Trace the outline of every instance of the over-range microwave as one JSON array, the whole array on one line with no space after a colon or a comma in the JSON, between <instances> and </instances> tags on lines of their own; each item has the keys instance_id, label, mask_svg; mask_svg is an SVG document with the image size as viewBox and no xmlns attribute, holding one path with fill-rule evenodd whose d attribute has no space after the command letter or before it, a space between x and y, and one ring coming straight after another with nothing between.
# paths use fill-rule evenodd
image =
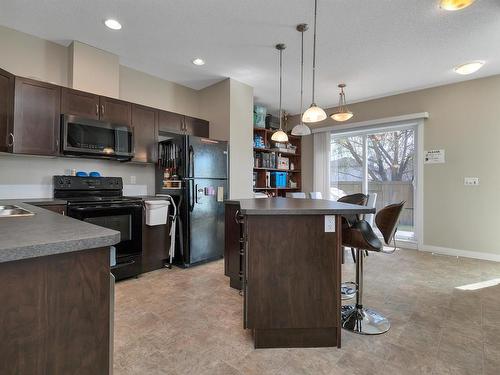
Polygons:
<instances>
[{"instance_id":1,"label":"over-range microwave","mask_svg":"<svg viewBox=\"0 0 500 375\"><path fill-rule=\"evenodd\" d=\"M61 115L61 150L64 155L97 158L118 159L126 162L134 157L134 139L133 128L124 125L114 124L102 121L89 119L71 115Z\"/></svg>"}]
</instances>

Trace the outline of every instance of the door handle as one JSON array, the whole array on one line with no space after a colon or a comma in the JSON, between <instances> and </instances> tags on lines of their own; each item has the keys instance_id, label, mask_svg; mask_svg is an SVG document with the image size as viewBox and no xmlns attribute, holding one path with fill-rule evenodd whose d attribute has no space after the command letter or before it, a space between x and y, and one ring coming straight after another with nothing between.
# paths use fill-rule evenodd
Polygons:
<instances>
[{"instance_id":1,"label":"door handle","mask_svg":"<svg viewBox=\"0 0 500 375\"><path fill-rule=\"evenodd\" d=\"M10 141L7 145L9 147L13 147L14 145L14 135L11 131L9 134L9 138L11 139L11 143Z\"/></svg>"},{"instance_id":2,"label":"door handle","mask_svg":"<svg viewBox=\"0 0 500 375\"><path fill-rule=\"evenodd\" d=\"M191 192L190 197L189 208L190 212L192 212L194 208L195 203L194 194L195 194L194 189L194 185L195 187L194 181L190 180L188 180L189 186L190 184Z\"/></svg>"},{"instance_id":3,"label":"door handle","mask_svg":"<svg viewBox=\"0 0 500 375\"><path fill-rule=\"evenodd\" d=\"M103 105L101 105L101 115L104 116L105 112L105 106Z\"/></svg>"},{"instance_id":4,"label":"door handle","mask_svg":"<svg viewBox=\"0 0 500 375\"><path fill-rule=\"evenodd\" d=\"M96 106L96 116L99 116L99 104L94 105Z\"/></svg>"},{"instance_id":5,"label":"door handle","mask_svg":"<svg viewBox=\"0 0 500 375\"><path fill-rule=\"evenodd\" d=\"M196 204L200 203L198 201L198 186L199 185L195 184L195 202Z\"/></svg>"}]
</instances>

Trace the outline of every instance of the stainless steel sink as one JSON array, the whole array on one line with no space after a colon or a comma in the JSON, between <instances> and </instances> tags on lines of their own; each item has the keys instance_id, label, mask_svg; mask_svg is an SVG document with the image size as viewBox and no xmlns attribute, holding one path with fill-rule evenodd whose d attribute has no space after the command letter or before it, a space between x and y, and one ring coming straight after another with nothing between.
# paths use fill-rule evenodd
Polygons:
<instances>
[{"instance_id":1,"label":"stainless steel sink","mask_svg":"<svg viewBox=\"0 0 500 375\"><path fill-rule=\"evenodd\" d=\"M15 205L0 205L0 218L3 217L17 217L32 216L35 214L34 213L19 206Z\"/></svg>"}]
</instances>

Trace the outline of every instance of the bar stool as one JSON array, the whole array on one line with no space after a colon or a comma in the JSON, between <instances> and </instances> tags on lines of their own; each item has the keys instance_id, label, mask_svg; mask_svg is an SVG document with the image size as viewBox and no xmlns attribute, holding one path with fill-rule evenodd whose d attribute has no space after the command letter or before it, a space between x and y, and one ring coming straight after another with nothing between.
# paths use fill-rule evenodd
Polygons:
<instances>
[{"instance_id":1,"label":"bar stool","mask_svg":"<svg viewBox=\"0 0 500 375\"><path fill-rule=\"evenodd\" d=\"M366 195L361 193L354 193L356 194L347 195L340 198L336 201L339 202L360 205L365 206L370 198ZM346 282L341 284L341 296L342 300L346 300L351 299L356 295L356 284L353 282ZM342 215L342 227L349 227L353 224L361 219L360 215L355 214L351 215ZM355 263L356 261L353 247L351 249L352 256ZM342 251L342 263L344 263L344 257L345 251L343 246Z\"/></svg>"},{"instance_id":2,"label":"bar stool","mask_svg":"<svg viewBox=\"0 0 500 375\"><path fill-rule=\"evenodd\" d=\"M354 223L349 227L343 228L342 237L343 246L356 248L356 283L357 287L356 300L356 305L342 306L342 327L347 330L360 334L371 335L386 333L390 328L390 323L387 318L378 312L372 309L364 307L362 302L363 292L363 269L364 257L363 250L392 253L396 250L395 235L400 215L402 211L405 201L397 204L392 204L385 207L378 212L375 217L375 223L382 234L386 244L389 245L391 241L394 241L394 250L390 251L384 251L384 247L382 243L374 232L372 228L365 220L361 220Z\"/></svg>"}]
</instances>

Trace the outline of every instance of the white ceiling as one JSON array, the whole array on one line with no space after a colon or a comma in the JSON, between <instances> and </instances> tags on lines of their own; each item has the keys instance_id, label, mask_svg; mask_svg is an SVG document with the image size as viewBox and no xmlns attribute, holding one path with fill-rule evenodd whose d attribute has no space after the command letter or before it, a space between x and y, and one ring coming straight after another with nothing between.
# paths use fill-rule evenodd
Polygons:
<instances>
[{"instance_id":1,"label":"white ceiling","mask_svg":"<svg viewBox=\"0 0 500 375\"><path fill-rule=\"evenodd\" d=\"M278 42L285 42L288 47L284 53L284 108L294 113L299 112L299 73L300 35L295 29L296 24L306 22L311 26L306 35L306 73L305 106L310 103L313 0L37 0L0 0L0 24L18 30L66 45L75 39L119 55L121 64L197 89L208 86L226 77L230 77L255 87L255 101L276 109L278 100L278 55L273 46ZM496 0L478 0L470 7L460 12L446 12L439 9L437 0L319 0L317 76L316 102L325 108L336 105L338 98L336 83L343 81L347 83L347 100L354 101L500 73L500 2ZM451 69L457 64L476 59L486 60L487 64L478 73L466 77L455 74ZM117 19L124 25L121 31L110 31L102 23L109 16ZM201 68L190 63L193 57L203 57L207 63Z\"/></svg>"}]
</instances>

